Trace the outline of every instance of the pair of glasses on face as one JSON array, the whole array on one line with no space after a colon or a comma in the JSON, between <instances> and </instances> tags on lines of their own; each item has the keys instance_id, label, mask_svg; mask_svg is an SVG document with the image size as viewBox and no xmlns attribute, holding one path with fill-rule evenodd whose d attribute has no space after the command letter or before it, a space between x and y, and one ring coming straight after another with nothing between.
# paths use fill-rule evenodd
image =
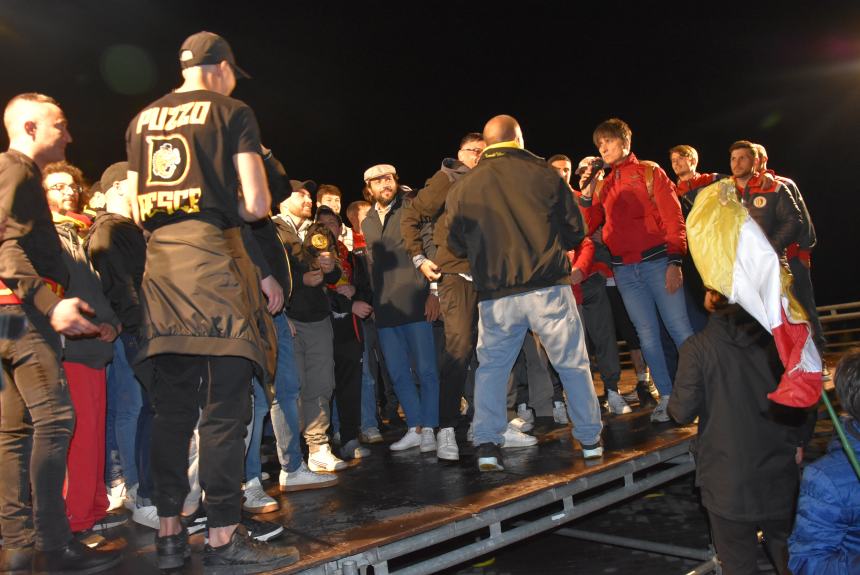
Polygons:
<instances>
[{"instance_id":1,"label":"pair of glasses on face","mask_svg":"<svg viewBox=\"0 0 860 575\"><path fill-rule=\"evenodd\" d=\"M72 193L79 194L81 190L80 186L73 184L59 183L48 187L48 190L54 192L63 192L67 189L71 191Z\"/></svg>"}]
</instances>

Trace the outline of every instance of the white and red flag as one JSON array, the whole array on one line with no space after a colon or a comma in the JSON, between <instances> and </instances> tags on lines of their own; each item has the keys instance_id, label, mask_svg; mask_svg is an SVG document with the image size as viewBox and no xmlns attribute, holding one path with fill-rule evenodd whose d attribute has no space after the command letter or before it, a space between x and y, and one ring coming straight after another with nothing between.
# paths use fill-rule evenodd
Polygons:
<instances>
[{"instance_id":1,"label":"white and red flag","mask_svg":"<svg viewBox=\"0 0 860 575\"><path fill-rule=\"evenodd\" d=\"M792 276L784 266L762 230L738 200L733 180L727 177L700 190L687 220L687 233L689 248L704 285L725 295L731 303L737 303L772 334L785 370L777 389L767 396L773 401L787 406L806 408L818 402L822 389L821 358L812 340L812 332L805 313L791 292Z\"/></svg>"}]
</instances>

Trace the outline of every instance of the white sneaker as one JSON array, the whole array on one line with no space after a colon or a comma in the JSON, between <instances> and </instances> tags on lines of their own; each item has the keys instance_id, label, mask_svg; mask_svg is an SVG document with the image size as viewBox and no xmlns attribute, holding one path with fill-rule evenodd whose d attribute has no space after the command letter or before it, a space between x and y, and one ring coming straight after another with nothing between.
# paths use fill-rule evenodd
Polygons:
<instances>
[{"instance_id":1,"label":"white sneaker","mask_svg":"<svg viewBox=\"0 0 860 575\"><path fill-rule=\"evenodd\" d=\"M584 459L595 459L599 458L603 456L603 446L598 442L597 444L588 446L582 443L582 451Z\"/></svg>"},{"instance_id":2,"label":"white sneaker","mask_svg":"<svg viewBox=\"0 0 860 575\"><path fill-rule=\"evenodd\" d=\"M341 449L340 454L342 459L347 460L367 458L371 455L371 450L368 448L361 445L358 439L352 439L345 444Z\"/></svg>"},{"instance_id":3,"label":"white sneaker","mask_svg":"<svg viewBox=\"0 0 860 575\"><path fill-rule=\"evenodd\" d=\"M401 451L421 446L422 441L422 435L418 433L416 428L414 427L408 429L405 435L399 440L390 445L390 451Z\"/></svg>"},{"instance_id":4,"label":"white sneaker","mask_svg":"<svg viewBox=\"0 0 860 575\"><path fill-rule=\"evenodd\" d=\"M522 419L526 422L533 425L535 421L535 416L533 411L526 403L522 403L517 406L517 416ZM527 429L522 431L528 431Z\"/></svg>"},{"instance_id":5,"label":"white sneaker","mask_svg":"<svg viewBox=\"0 0 860 575\"><path fill-rule=\"evenodd\" d=\"M156 506L154 505L148 505L150 506L137 507L133 510L132 515L133 521L141 525L154 529L159 529L159 519Z\"/></svg>"},{"instance_id":6,"label":"white sneaker","mask_svg":"<svg viewBox=\"0 0 860 575\"><path fill-rule=\"evenodd\" d=\"M466 438L469 443L472 443L474 439L474 430L473 425L471 422L467 430Z\"/></svg>"},{"instance_id":7,"label":"white sneaker","mask_svg":"<svg viewBox=\"0 0 860 575\"><path fill-rule=\"evenodd\" d=\"M328 474L313 473L303 461L301 465L296 471L288 472L281 470L279 476L279 488L281 492L291 492L304 490L317 489L329 487L337 484L339 480L336 476Z\"/></svg>"},{"instance_id":8,"label":"white sneaker","mask_svg":"<svg viewBox=\"0 0 860 575\"><path fill-rule=\"evenodd\" d=\"M667 422L671 419L667 411L669 396L661 396L656 407L654 409L649 419L653 422Z\"/></svg>"},{"instance_id":9,"label":"white sneaker","mask_svg":"<svg viewBox=\"0 0 860 575\"><path fill-rule=\"evenodd\" d=\"M440 459L455 461L459 460L459 451L455 436L455 430L451 427L440 429L436 437L437 451L437 457Z\"/></svg>"},{"instance_id":10,"label":"white sneaker","mask_svg":"<svg viewBox=\"0 0 860 575\"><path fill-rule=\"evenodd\" d=\"M422 453L432 452L437 450L437 446L435 434L432 427L424 427L421 432L420 451Z\"/></svg>"},{"instance_id":11,"label":"white sneaker","mask_svg":"<svg viewBox=\"0 0 860 575\"><path fill-rule=\"evenodd\" d=\"M245 484L243 489L244 499L242 509L253 514L267 513L275 511L279 509L279 505L277 501L266 493L261 484L259 478L254 478Z\"/></svg>"},{"instance_id":12,"label":"white sneaker","mask_svg":"<svg viewBox=\"0 0 860 575\"><path fill-rule=\"evenodd\" d=\"M125 504L126 488L126 484L123 482L113 487L109 487L107 491L107 496L109 501L109 505L106 511L112 511L121 508Z\"/></svg>"},{"instance_id":13,"label":"white sneaker","mask_svg":"<svg viewBox=\"0 0 860 575\"><path fill-rule=\"evenodd\" d=\"M527 432L533 429L533 424L527 421L521 417L516 417L508 422L508 425L521 432Z\"/></svg>"},{"instance_id":14,"label":"white sneaker","mask_svg":"<svg viewBox=\"0 0 860 575\"><path fill-rule=\"evenodd\" d=\"M568 424L569 422L566 406L563 401L555 401L553 408L553 417L555 422L559 424L564 425Z\"/></svg>"},{"instance_id":15,"label":"white sneaker","mask_svg":"<svg viewBox=\"0 0 860 575\"><path fill-rule=\"evenodd\" d=\"M524 447L536 445L538 441L536 437L523 433L520 431L509 425L506 429L503 435L504 442L501 447L505 448Z\"/></svg>"},{"instance_id":16,"label":"white sneaker","mask_svg":"<svg viewBox=\"0 0 860 575\"><path fill-rule=\"evenodd\" d=\"M372 427L363 431L359 434L359 438L362 443L373 444L382 443L384 440L378 428L376 427Z\"/></svg>"},{"instance_id":17,"label":"white sneaker","mask_svg":"<svg viewBox=\"0 0 860 575\"><path fill-rule=\"evenodd\" d=\"M344 469L348 466L347 463L340 459L332 453L330 446L326 443L318 447L317 451L309 455L308 462L308 466L311 471L318 472L334 472Z\"/></svg>"},{"instance_id":18,"label":"white sneaker","mask_svg":"<svg viewBox=\"0 0 860 575\"><path fill-rule=\"evenodd\" d=\"M621 395L617 391L607 390L607 400L610 413L618 415L630 413L633 411Z\"/></svg>"}]
</instances>

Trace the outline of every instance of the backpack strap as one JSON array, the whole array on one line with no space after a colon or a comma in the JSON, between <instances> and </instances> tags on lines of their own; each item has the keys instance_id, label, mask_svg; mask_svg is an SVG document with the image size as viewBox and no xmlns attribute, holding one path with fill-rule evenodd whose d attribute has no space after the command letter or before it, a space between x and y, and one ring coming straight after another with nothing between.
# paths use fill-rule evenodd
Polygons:
<instances>
[{"instance_id":1,"label":"backpack strap","mask_svg":"<svg viewBox=\"0 0 860 575\"><path fill-rule=\"evenodd\" d=\"M644 176L649 199L654 203L654 194L653 190L654 184L654 170L660 166L656 162L644 160L640 160L640 164L644 165L645 171Z\"/></svg>"}]
</instances>

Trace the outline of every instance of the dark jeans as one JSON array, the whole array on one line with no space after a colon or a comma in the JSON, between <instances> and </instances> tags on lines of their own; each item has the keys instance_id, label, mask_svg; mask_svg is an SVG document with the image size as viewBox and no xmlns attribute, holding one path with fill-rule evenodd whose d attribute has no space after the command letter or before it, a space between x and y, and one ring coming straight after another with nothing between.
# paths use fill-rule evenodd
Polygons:
<instances>
[{"instance_id":1,"label":"dark jeans","mask_svg":"<svg viewBox=\"0 0 860 575\"><path fill-rule=\"evenodd\" d=\"M751 575L758 573L757 562L758 545L757 532L760 527L763 532L765 548L778 573L782 575L789 574L787 540L792 528L792 518L748 522L734 521L717 516L709 511L708 514L714 545L721 564L723 575Z\"/></svg>"},{"instance_id":2,"label":"dark jeans","mask_svg":"<svg viewBox=\"0 0 860 575\"><path fill-rule=\"evenodd\" d=\"M0 356L3 362L4 384L0 393L0 524L6 548L18 548L35 544L37 549L52 550L65 546L72 537L62 493L66 470L66 458L75 422L75 418L67 382L59 358L59 338L43 316L28 313L30 325L19 340L0 340ZM4 313L18 313L21 307L4 306Z\"/></svg>"},{"instance_id":3,"label":"dark jeans","mask_svg":"<svg viewBox=\"0 0 860 575\"><path fill-rule=\"evenodd\" d=\"M620 363L614 321L609 320L612 316L612 310L606 290L605 279L600 273L594 273L582 283L583 301L580 307L582 319L587 337L591 340L598 367L604 386L604 395L607 390L618 391L618 382L620 378Z\"/></svg>"},{"instance_id":4,"label":"dark jeans","mask_svg":"<svg viewBox=\"0 0 860 575\"><path fill-rule=\"evenodd\" d=\"M460 414L461 398L464 394L464 390L469 364L473 356L477 340L477 293L472 283L457 274L444 274L439 287L439 295L442 315L444 322L444 339L445 347L440 365L440 391L439 428L456 427Z\"/></svg>"},{"instance_id":5,"label":"dark jeans","mask_svg":"<svg viewBox=\"0 0 860 575\"><path fill-rule=\"evenodd\" d=\"M343 332L335 328L334 353L335 387L334 392L340 424L341 444L343 445L359 436L361 417L362 368L363 344L352 336L352 340L346 339L338 339L338 334ZM352 315L345 318L333 320L333 323L347 321L352 325Z\"/></svg>"},{"instance_id":6,"label":"dark jeans","mask_svg":"<svg viewBox=\"0 0 860 575\"><path fill-rule=\"evenodd\" d=\"M152 435L151 465L155 491L155 501L160 518L179 515L189 488L187 472L190 440L199 418L199 469L200 485L206 493L209 528L235 525L241 520L242 484L244 470L246 426L251 416L251 394L252 362L246 358L230 356L200 356L165 354L153 357L155 372L152 394L154 417Z\"/></svg>"}]
</instances>

